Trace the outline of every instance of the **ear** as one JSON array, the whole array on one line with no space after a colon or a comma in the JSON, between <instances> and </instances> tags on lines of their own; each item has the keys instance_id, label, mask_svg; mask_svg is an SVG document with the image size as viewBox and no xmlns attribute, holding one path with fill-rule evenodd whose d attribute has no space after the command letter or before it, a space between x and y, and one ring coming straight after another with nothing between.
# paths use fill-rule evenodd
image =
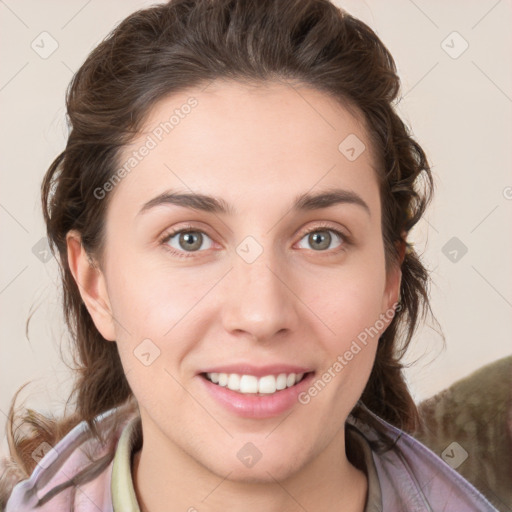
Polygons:
<instances>
[{"instance_id":1,"label":"ear","mask_svg":"<svg viewBox=\"0 0 512 512\"><path fill-rule=\"evenodd\" d=\"M389 272L386 278L386 286L382 304L383 312L390 310L399 300L400 295L401 279L402 275L401 268L405 255L406 246L406 242L405 238L403 238L396 243L399 256L398 261Z\"/></svg>"},{"instance_id":2,"label":"ear","mask_svg":"<svg viewBox=\"0 0 512 512\"><path fill-rule=\"evenodd\" d=\"M115 341L116 338L114 320L112 314L109 298L104 275L97 265L92 261L82 245L80 233L75 230L70 230L66 236L68 263L72 274L77 285L82 298L95 325L101 334L106 340Z\"/></svg>"}]
</instances>

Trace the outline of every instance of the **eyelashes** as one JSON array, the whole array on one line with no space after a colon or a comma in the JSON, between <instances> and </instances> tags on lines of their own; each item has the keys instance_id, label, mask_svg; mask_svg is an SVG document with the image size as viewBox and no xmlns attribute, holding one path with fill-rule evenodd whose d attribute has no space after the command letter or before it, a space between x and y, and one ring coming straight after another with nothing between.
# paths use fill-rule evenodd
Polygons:
<instances>
[{"instance_id":1,"label":"eyelashes","mask_svg":"<svg viewBox=\"0 0 512 512\"><path fill-rule=\"evenodd\" d=\"M181 239L181 235L196 234L198 233L202 235L200 236L201 243L200 248L203 244L203 240L204 236L208 237L211 241L211 238L203 231L198 229L190 228L184 228L182 229L176 230L166 234L163 238L161 242L171 253L179 257L193 257L195 253L204 251L195 250L191 251L187 251L179 249L169 246L169 241L177 235L179 234ZM180 239L178 239L179 244Z\"/></svg>"},{"instance_id":2,"label":"eyelashes","mask_svg":"<svg viewBox=\"0 0 512 512\"><path fill-rule=\"evenodd\" d=\"M214 245L212 238L203 230L190 225L187 225L178 229L167 231L160 239L160 244L175 257L183 258L198 257L198 254L205 252ZM344 251L352 244L352 238L347 234L338 229L326 224L320 224L308 229L301 233L299 242L311 235L316 233L320 233L324 234L322 242L329 241L329 248L333 241L340 240L340 246L334 249L306 249L310 251L327 255L334 255ZM197 238L199 241L199 247L191 251L188 251L180 247L180 242L189 244L189 248L197 247ZM180 235L176 241L177 247L168 244L176 235ZM203 250L204 241L210 240L210 246ZM193 237L186 237L186 235L196 235L196 242ZM328 235L326 238L325 233L331 233L335 236ZM308 238L307 242L311 243L312 238Z\"/></svg>"},{"instance_id":3,"label":"eyelashes","mask_svg":"<svg viewBox=\"0 0 512 512\"><path fill-rule=\"evenodd\" d=\"M345 248L345 246L349 244L349 239L348 235L344 234L340 230L327 226L316 226L310 229L303 233L301 233L301 237L300 241L309 236L315 233L334 233L336 237L340 239L342 243L340 248L333 250L326 251L322 250L311 249L312 251L319 252L323 252L336 253ZM332 242L332 237L328 238L329 242Z\"/></svg>"}]
</instances>

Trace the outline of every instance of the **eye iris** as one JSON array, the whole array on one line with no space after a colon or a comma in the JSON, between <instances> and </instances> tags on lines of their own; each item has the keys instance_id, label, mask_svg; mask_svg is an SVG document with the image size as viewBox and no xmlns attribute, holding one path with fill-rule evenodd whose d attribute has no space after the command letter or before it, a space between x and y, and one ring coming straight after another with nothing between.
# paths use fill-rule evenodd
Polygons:
<instances>
[{"instance_id":1,"label":"eye iris","mask_svg":"<svg viewBox=\"0 0 512 512\"><path fill-rule=\"evenodd\" d=\"M179 234L179 245L187 251L197 251L202 246L202 233L195 231L183 232ZM310 243L314 250L318 250L327 249L330 245L332 237L329 230L319 230L309 234L308 238Z\"/></svg>"},{"instance_id":2,"label":"eye iris","mask_svg":"<svg viewBox=\"0 0 512 512\"><path fill-rule=\"evenodd\" d=\"M309 235L309 241L315 250L324 249L328 248L330 244L331 240L331 236L329 231L324 230L322 231L317 231ZM320 243L320 247L314 245L319 242Z\"/></svg>"},{"instance_id":3,"label":"eye iris","mask_svg":"<svg viewBox=\"0 0 512 512\"><path fill-rule=\"evenodd\" d=\"M197 250L201 247L202 243L202 235L197 232L186 232L180 234L179 240L180 246L188 250L192 250L193 251ZM194 241L194 237L197 239Z\"/></svg>"}]
</instances>

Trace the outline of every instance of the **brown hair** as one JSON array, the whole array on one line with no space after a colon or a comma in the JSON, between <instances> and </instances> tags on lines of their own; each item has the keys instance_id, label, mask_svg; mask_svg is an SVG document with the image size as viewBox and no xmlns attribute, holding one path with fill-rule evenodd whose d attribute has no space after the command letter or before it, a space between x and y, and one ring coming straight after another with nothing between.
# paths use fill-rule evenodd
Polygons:
<instances>
[{"instance_id":1,"label":"brown hair","mask_svg":"<svg viewBox=\"0 0 512 512\"><path fill-rule=\"evenodd\" d=\"M0 482L0 506L5 502L14 483L28 477L37 463L29 455L42 440L54 444L79 422L85 420L96 437L100 437L94 417L110 408L129 403L135 411L133 395L123 371L116 343L106 342L96 328L82 299L67 262L66 234L73 229L80 232L84 248L99 265L104 241L104 221L110 195L99 201L93 192L111 179L119 165L119 153L141 129L151 107L165 96L221 78L253 84L271 81L292 81L316 88L362 115L378 166L382 212L382 229L387 269L401 264L401 305L379 342L375 363L361 400L370 410L391 423L411 432L417 424L417 411L403 377L401 360L423 313L431 312L428 295L429 275L412 246L403 237L417 224L433 194L433 180L426 156L395 111L393 103L398 97L400 83L392 56L371 28L326 0L177 0L137 11L121 22L91 53L69 84L66 101L70 131L67 144L48 169L42 184L42 204L49 242L60 264L65 318L76 348L76 377L70 398L76 396L74 412L55 421L29 409L20 420L33 429L24 439L13 435L15 395L10 408L7 429L11 458ZM363 414L357 405L353 414Z\"/></svg>"}]
</instances>

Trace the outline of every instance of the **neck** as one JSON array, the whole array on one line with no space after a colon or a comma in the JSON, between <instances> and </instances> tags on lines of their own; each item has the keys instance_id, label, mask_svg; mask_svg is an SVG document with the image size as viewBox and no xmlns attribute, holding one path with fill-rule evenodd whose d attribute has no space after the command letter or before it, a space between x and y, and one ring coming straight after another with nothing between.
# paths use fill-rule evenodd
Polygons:
<instances>
[{"instance_id":1,"label":"neck","mask_svg":"<svg viewBox=\"0 0 512 512\"><path fill-rule=\"evenodd\" d=\"M238 511L242 502L244 511L249 512L264 510L270 512L303 512L308 509L317 512L332 512L342 510L348 512L364 512L367 492L367 479L365 474L350 463L346 457L344 431L343 427L339 433L320 455L286 478L278 481L269 472L266 481L236 480L236 470L231 471L226 475L217 475L180 450L173 447L164 453L161 448L154 448L145 442L143 448L135 454L132 469L134 486L141 512L164 512L170 509L191 512Z\"/></svg>"}]
</instances>

